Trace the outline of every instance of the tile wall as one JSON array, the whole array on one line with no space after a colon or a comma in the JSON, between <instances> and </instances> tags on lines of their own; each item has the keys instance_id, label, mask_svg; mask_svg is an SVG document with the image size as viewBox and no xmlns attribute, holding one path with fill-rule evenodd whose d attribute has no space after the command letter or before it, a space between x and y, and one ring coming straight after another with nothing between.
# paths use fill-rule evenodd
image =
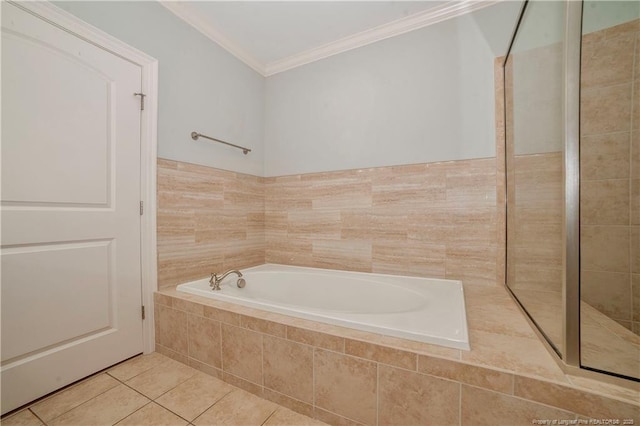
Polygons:
<instances>
[{"instance_id":1,"label":"tile wall","mask_svg":"<svg viewBox=\"0 0 640 426\"><path fill-rule=\"evenodd\" d=\"M583 300L624 326L640 334L640 211L639 207L640 169L640 19L625 24L584 35L582 49L581 102L581 244L582 256L581 267Z\"/></svg>"},{"instance_id":2,"label":"tile wall","mask_svg":"<svg viewBox=\"0 0 640 426\"><path fill-rule=\"evenodd\" d=\"M169 160L159 159L157 180L158 202L157 219L158 263L158 288L166 287L207 276L211 273L232 268L243 268L263 264L265 259L264 208L264 187L263 178Z\"/></svg>"},{"instance_id":3,"label":"tile wall","mask_svg":"<svg viewBox=\"0 0 640 426\"><path fill-rule=\"evenodd\" d=\"M159 288L207 276L210 272L233 268L242 268L267 262L303 266L440 278L462 279L471 283L495 285L499 275L498 266L503 264L499 255L498 236L502 230L498 225L496 160L492 158L344 171L268 178L262 178L161 159L158 164L158 234Z\"/></svg>"},{"instance_id":4,"label":"tile wall","mask_svg":"<svg viewBox=\"0 0 640 426\"><path fill-rule=\"evenodd\" d=\"M266 262L366 272L458 279L474 283L495 285L497 273L498 236L497 223L496 159L486 159L409 165L279 177L265 179Z\"/></svg>"}]
</instances>

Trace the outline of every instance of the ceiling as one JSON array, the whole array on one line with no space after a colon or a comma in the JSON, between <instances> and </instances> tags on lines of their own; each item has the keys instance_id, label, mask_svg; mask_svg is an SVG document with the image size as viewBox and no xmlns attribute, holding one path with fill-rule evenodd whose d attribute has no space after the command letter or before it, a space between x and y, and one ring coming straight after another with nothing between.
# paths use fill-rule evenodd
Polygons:
<instances>
[{"instance_id":1,"label":"ceiling","mask_svg":"<svg viewBox=\"0 0 640 426\"><path fill-rule=\"evenodd\" d=\"M496 3L496 1L480 0L436 1L432 0L412 1L359 1L159 1L162 5L226 49L255 70L266 76L299 66L313 61L450 18Z\"/></svg>"}]
</instances>

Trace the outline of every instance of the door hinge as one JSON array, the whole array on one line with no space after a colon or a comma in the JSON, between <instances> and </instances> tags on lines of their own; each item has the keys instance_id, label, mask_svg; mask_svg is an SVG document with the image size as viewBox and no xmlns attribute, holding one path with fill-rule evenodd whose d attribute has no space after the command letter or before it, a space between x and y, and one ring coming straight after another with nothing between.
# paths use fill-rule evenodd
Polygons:
<instances>
[{"instance_id":1,"label":"door hinge","mask_svg":"<svg viewBox=\"0 0 640 426\"><path fill-rule=\"evenodd\" d=\"M141 312L142 320L145 320L145 306L143 306L145 305L141 306Z\"/></svg>"},{"instance_id":2,"label":"door hinge","mask_svg":"<svg viewBox=\"0 0 640 426\"><path fill-rule=\"evenodd\" d=\"M144 208L143 201L140 201L140 215L143 215L144 211Z\"/></svg>"},{"instance_id":3,"label":"door hinge","mask_svg":"<svg viewBox=\"0 0 640 426\"><path fill-rule=\"evenodd\" d=\"M144 104L146 95L142 93L134 93L134 96L140 96L140 110L143 111L144 109Z\"/></svg>"}]
</instances>

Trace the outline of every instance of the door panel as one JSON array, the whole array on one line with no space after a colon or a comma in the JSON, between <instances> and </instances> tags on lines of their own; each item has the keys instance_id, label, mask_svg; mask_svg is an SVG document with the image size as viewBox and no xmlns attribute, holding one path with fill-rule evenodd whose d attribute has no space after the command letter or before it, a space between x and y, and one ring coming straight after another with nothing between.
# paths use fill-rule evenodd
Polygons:
<instances>
[{"instance_id":1,"label":"door panel","mask_svg":"<svg viewBox=\"0 0 640 426\"><path fill-rule=\"evenodd\" d=\"M114 86L99 70L91 68L64 52L48 44L35 41L20 34L8 32L3 34L3 54L12 61L3 70L3 80L12 83L3 85L3 96L15 101L10 105L12 116L37 118L27 124L24 120L9 120L3 123L4 131L15 140L24 142L3 146L2 168L3 172L2 191L4 201L27 203L72 203L105 205L108 200L109 167L108 161L112 135L109 131L114 125L112 112L110 107ZM70 169L67 156L71 153L81 160ZM57 81L73 81L73 90L69 91L68 85L57 85ZM37 143L38 152L32 152L35 144L29 141L55 141L55 143ZM42 72L42 63L47 63L46 72ZM16 158L28 158L29 161L15 161Z\"/></svg>"},{"instance_id":2,"label":"door panel","mask_svg":"<svg viewBox=\"0 0 640 426\"><path fill-rule=\"evenodd\" d=\"M3 316L12 320L2 330L2 360L10 363L15 357L41 350L61 342L67 342L79 336L85 337L113 326L112 300L113 290L110 274L112 266L111 258L113 247L110 241L28 246L4 250L2 269L3 283L2 296L13 303L3 305ZM42 321L41 314L51 311L53 307L64 307L64 310L56 310L56 315L48 316L46 321ZM29 339L24 339L24 333L29 330Z\"/></svg>"},{"instance_id":3,"label":"door panel","mask_svg":"<svg viewBox=\"0 0 640 426\"><path fill-rule=\"evenodd\" d=\"M142 351L140 252L140 100L133 94L140 91L142 74L139 67L22 10L18 6L2 2L2 172L1 308L2 356L1 372L3 413Z\"/></svg>"}]
</instances>

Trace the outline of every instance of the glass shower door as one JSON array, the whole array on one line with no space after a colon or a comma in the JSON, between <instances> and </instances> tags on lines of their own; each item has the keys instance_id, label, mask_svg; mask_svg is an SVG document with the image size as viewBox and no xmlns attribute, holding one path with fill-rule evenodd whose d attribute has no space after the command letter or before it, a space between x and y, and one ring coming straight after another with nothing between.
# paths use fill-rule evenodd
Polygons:
<instances>
[{"instance_id":1,"label":"glass shower door","mask_svg":"<svg viewBox=\"0 0 640 426\"><path fill-rule=\"evenodd\" d=\"M507 185L507 285L560 357L564 353L563 340L563 288L564 266L563 261L564 239L564 162L563 90L564 78L563 62L565 23L565 7L563 2L528 1L505 64L506 155Z\"/></svg>"}]
</instances>

